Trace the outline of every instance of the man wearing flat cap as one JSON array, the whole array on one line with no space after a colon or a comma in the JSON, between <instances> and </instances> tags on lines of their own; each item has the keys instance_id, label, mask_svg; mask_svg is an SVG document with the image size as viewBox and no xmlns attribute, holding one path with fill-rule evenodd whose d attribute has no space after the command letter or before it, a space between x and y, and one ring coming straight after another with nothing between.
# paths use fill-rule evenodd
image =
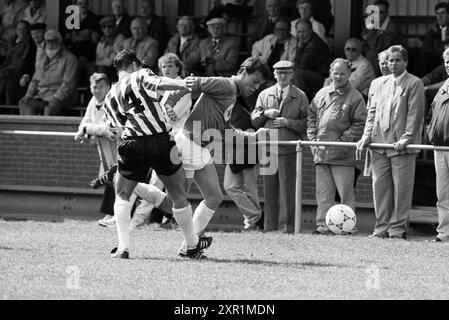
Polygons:
<instances>
[{"instance_id":1,"label":"man wearing flat cap","mask_svg":"<svg viewBox=\"0 0 449 320\"><path fill-rule=\"evenodd\" d=\"M226 20L223 18L213 18L206 22L210 36L200 42L200 48L201 64L205 76L224 76L224 77L233 75L236 71L238 67L238 47L235 41L225 36L226 28Z\"/></svg>"},{"instance_id":2,"label":"man wearing flat cap","mask_svg":"<svg viewBox=\"0 0 449 320\"><path fill-rule=\"evenodd\" d=\"M255 128L263 127L278 130L279 141L293 141L306 139L306 129L307 115L309 103L306 94L292 83L294 75L294 63L282 59L273 66L275 79L277 83L261 92L257 100L256 106L252 114L252 123ZM296 147L279 146L277 152L277 172L272 175L264 175L265 214L264 231L280 230L289 233L294 233L295 204L293 200L295 196L295 180L296 162Z\"/></svg>"},{"instance_id":3,"label":"man wearing flat cap","mask_svg":"<svg viewBox=\"0 0 449 320\"><path fill-rule=\"evenodd\" d=\"M99 24L103 35L98 44L96 50L96 55L95 68L97 72L107 74L111 82L117 81L118 79L115 69L113 66L113 62L116 55L119 51L119 49L123 44L125 37L123 34L117 32L115 16L107 16L101 19Z\"/></svg>"}]
</instances>

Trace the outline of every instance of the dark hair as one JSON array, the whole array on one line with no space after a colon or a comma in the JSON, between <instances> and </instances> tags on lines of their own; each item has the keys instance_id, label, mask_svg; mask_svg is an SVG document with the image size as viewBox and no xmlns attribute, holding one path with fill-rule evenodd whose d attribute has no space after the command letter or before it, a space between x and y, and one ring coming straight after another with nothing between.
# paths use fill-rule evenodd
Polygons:
<instances>
[{"instance_id":1,"label":"dark hair","mask_svg":"<svg viewBox=\"0 0 449 320\"><path fill-rule=\"evenodd\" d=\"M374 5L382 5L386 7L386 10L388 13L389 9L389 2L385 0L379 0L375 1Z\"/></svg>"},{"instance_id":2,"label":"dark hair","mask_svg":"<svg viewBox=\"0 0 449 320\"><path fill-rule=\"evenodd\" d=\"M132 64L134 62L139 66L143 65L140 59L137 57L135 52L131 50L127 49L125 49L118 53L114 60L114 67L115 67L117 71L122 71L128 69Z\"/></svg>"},{"instance_id":3,"label":"dark hair","mask_svg":"<svg viewBox=\"0 0 449 320\"><path fill-rule=\"evenodd\" d=\"M435 5L435 12L442 8L444 8L448 14L449 12L449 4L445 2L441 2Z\"/></svg>"},{"instance_id":4,"label":"dark hair","mask_svg":"<svg viewBox=\"0 0 449 320\"><path fill-rule=\"evenodd\" d=\"M271 72L269 68L260 58L250 57L245 60L241 65L239 70L239 74L246 70L248 74L252 74L258 71L259 71L265 80L267 80L271 79Z\"/></svg>"}]
</instances>

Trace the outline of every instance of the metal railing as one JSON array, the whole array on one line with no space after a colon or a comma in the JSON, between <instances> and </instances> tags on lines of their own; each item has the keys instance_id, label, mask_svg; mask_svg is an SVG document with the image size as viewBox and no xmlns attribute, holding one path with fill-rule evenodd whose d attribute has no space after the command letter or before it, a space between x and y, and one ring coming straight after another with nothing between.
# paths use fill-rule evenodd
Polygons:
<instances>
[{"instance_id":1,"label":"metal railing","mask_svg":"<svg viewBox=\"0 0 449 320\"><path fill-rule=\"evenodd\" d=\"M302 226L302 184L303 162L303 152L304 146L316 146L351 147L356 149L358 143L354 142L339 142L317 141L287 141L285 142L278 142L275 144L282 146L296 146L297 157L296 166L296 186L295 209L295 228L294 233L297 234L301 232ZM422 145L410 144L404 149L411 150L409 149L419 150L449 151L449 147L444 147L428 145ZM394 149L393 144L373 143L368 145L366 149Z\"/></svg>"},{"instance_id":2,"label":"metal railing","mask_svg":"<svg viewBox=\"0 0 449 320\"><path fill-rule=\"evenodd\" d=\"M315 146L350 147L356 149L358 143L354 142L341 142L319 141L303 141L281 141L277 142L271 141L265 141L257 143L259 144L272 144L280 146L296 146L296 185L295 208L295 228L294 233L297 234L301 232L302 226L302 185L303 163L303 150L305 146ZM0 130L0 134L21 135L55 136L73 137L74 133L65 132L41 131L4 130ZM410 144L404 149L439 151L449 152L449 147L445 147L429 145L424 145ZM393 144L373 143L368 145L366 149L394 149Z\"/></svg>"}]
</instances>

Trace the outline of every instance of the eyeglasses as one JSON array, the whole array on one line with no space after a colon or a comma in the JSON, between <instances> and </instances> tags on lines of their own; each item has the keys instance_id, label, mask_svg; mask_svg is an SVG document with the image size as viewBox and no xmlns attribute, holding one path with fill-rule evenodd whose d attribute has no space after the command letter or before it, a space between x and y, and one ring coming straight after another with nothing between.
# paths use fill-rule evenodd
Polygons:
<instances>
[{"instance_id":1,"label":"eyeglasses","mask_svg":"<svg viewBox=\"0 0 449 320\"><path fill-rule=\"evenodd\" d=\"M59 42L59 40L57 39L45 39L45 43L48 44L58 44Z\"/></svg>"},{"instance_id":2,"label":"eyeglasses","mask_svg":"<svg viewBox=\"0 0 449 320\"><path fill-rule=\"evenodd\" d=\"M345 47L345 51L348 51L355 52L359 50L356 48L347 47L346 49Z\"/></svg>"}]
</instances>

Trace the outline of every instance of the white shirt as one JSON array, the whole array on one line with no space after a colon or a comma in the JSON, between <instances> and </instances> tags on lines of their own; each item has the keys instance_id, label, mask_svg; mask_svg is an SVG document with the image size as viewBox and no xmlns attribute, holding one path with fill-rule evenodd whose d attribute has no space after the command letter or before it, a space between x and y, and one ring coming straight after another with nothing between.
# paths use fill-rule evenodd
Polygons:
<instances>
[{"instance_id":1,"label":"white shirt","mask_svg":"<svg viewBox=\"0 0 449 320\"><path fill-rule=\"evenodd\" d=\"M446 39L446 34L447 26L441 27L440 25L441 33L441 37L442 41L445 41Z\"/></svg>"},{"instance_id":2,"label":"white shirt","mask_svg":"<svg viewBox=\"0 0 449 320\"><path fill-rule=\"evenodd\" d=\"M172 126L172 132L170 133L173 137L178 132L183 129L185 121L189 115L192 104L191 94L189 93L181 98L176 104L173 108L174 112L175 112L177 117L178 117L178 121L175 122L169 121ZM160 102L161 106L165 106L166 101L168 97L173 91L165 91L165 92ZM181 81L181 77L178 76L176 79Z\"/></svg>"}]
</instances>

